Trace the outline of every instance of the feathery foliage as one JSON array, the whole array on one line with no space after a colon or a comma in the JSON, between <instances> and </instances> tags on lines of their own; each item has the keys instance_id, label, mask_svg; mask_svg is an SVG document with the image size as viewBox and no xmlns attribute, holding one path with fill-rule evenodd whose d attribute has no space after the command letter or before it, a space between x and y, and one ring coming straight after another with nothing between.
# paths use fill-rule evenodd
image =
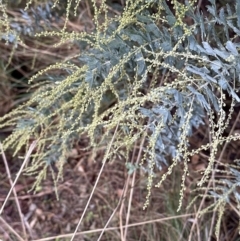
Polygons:
<instances>
[{"instance_id":1,"label":"feathery foliage","mask_svg":"<svg viewBox=\"0 0 240 241\"><path fill-rule=\"evenodd\" d=\"M144 207L148 205L148 200L155 181L153 174L167 164L168 170L157 183L157 188L180 162L184 162L184 172L182 176L179 207L180 210L185 186L185 179L188 174L188 163L191 157L202 150L209 150L210 156L207 168L202 174L198 189L206 190L203 185L209 181L217 162L218 149L227 142L240 140L240 135L224 135L224 131L229 125L235 105L240 101L238 94L239 89L240 61L239 53L240 23L239 0L231 6L227 5L218 11L215 0L209 0L207 18L194 5L194 0L183 3L173 0L173 10L165 0L132 1L128 0L121 15L111 16L105 1L93 1L95 32L67 32L66 23L61 31L44 31L34 36L59 36L59 45L66 42L80 47L76 56L65 62L57 63L39 72L29 80L30 85L39 84L39 88L26 103L0 119L0 128L13 127L13 133L3 142L4 148L14 148L15 154L23 147L28 147L31 140L38 140L38 146L26 173L38 175L35 188L45 176L48 164L56 163L59 168L59 179L65 161L74 142L84 134L89 137L91 147L106 146L111 149L107 157L110 161L117 155L124 156L126 160L134 144L142 137L146 137L141 166L148 174L147 188L149 192ZM230 180L220 180L209 194L217 200L211 207L219 210L219 220L221 220L222 210L229 200L229 196L233 194L239 205L240 195L237 191L240 176L238 162L228 170L234 178ZM190 149L188 139L196 128L209 122L211 142L195 150ZM0 26L5 32L5 39L10 42L16 25L11 25L7 16L5 5L0 1L3 17L0 21ZM232 102L228 115L225 109L226 96L230 96ZM71 7L77 8L79 0L74 7L69 0L65 11L67 19ZM108 146L114 131L118 125L117 134L112 146ZM45 75L46 81L39 83L37 78ZM51 70L59 70L59 76L51 74ZM54 1L53 8L57 5L59 1ZM50 6L45 11L50 14ZM219 233L219 224L215 233ZM47 14L40 17L47 19ZM21 29L24 33L29 30Z\"/></svg>"}]
</instances>

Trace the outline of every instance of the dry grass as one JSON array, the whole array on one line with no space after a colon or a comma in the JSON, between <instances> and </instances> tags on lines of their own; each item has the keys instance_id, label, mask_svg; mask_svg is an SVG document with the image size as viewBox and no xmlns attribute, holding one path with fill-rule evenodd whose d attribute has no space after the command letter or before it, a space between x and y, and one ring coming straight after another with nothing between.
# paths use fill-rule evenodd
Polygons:
<instances>
[{"instance_id":1,"label":"dry grass","mask_svg":"<svg viewBox=\"0 0 240 241\"><path fill-rule=\"evenodd\" d=\"M8 204L4 209L1 221L5 231L1 231L4 240L11 240L10 237L26 240L69 240L75 236L75 240L99 240L102 234L102 240L187 240L197 208L195 207L187 212L176 213L178 205L178 197L181 174L181 165L160 189L153 189L150 206L147 210L143 211L142 206L145 200L146 192L146 177L140 170L129 176L123 160L115 160L111 163L106 163L99 179L98 178L102 166L103 150L94 151L82 151L82 147L88 140L82 140L72 152L64 168L64 180L57 185L59 201L56 197L50 167L48 176L42 184L42 189L34 194L28 192L35 178L22 175L15 187L16 195L8 199ZM204 240L202 234L210 230L203 230L211 222L203 218L197 221L196 226L192 233L194 240ZM1 185L3 187L2 192L6 193L14 186L3 177ZM190 190L195 181L188 179L189 188L184 201L186 206L192 198ZM7 165L17 172L19 168L15 159L15 164L10 161ZM136 147L136 152L132 154L131 160L136 160L139 156L139 147ZM82 219L80 228L73 234L85 209L87 210ZM24 228L16 211L23 214ZM0 198L1 202L7 200L4 194ZM94 189L93 195L87 206L90 195ZM16 208L15 203L19 203L20 209ZM161 173L157 174L160 179ZM1 173L5 173L2 169ZM24 239L24 235L28 237Z\"/></svg>"},{"instance_id":2,"label":"dry grass","mask_svg":"<svg viewBox=\"0 0 240 241\"><path fill-rule=\"evenodd\" d=\"M181 175L183 167L179 165L177 170L170 176L161 188L153 188L149 208L143 212L142 208L145 201L146 191L146 176L142 171L138 170L132 174L128 174L124 160L118 159L107 162L102 170L102 162L104 154L104 149L92 151L82 151L88 140L82 138L69 155L68 159L64 168L63 180L57 186L59 201L57 198L52 177L52 171L50 167L48 175L42 185L41 189L35 193L29 192L34 181L34 177L21 174L17 182L10 181L19 171L23 165L21 159L8 160L2 151L2 157L5 163L5 168L1 166L1 191L0 200L3 212L1 219L0 239L5 240L33 240L37 241L52 240L74 240L95 240L167 240L187 240L210 241L214 240L214 224L216 217L216 213L208 213L196 220L200 200L187 212L184 207L181 212L177 213ZM200 177L196 173L204 162L204 154L200 153L201 158L193 160L190 165L191 174L186 181L187 187L183 206L186 207L195 195L192 191ZM223 219L221 239L234 241L238 237L237 228L237 215L232 207ZM141 143L139 143L131 155L130 160L137 161L141 153ZM10 189L14 190L12 197L6 198ZM202 209L208 205L209 200L203 200ZM163 174L157 173L156 180ZM195 138L200 133L196 132ZM7 203L2 207L3 202ZM76 229L79 223L80 227Z\"/></svg>"},{"instance_id":3,"label":"dry grass","mask_svg":"<svg viewBox=\"0 0 240 241\"><path fill-rule=\"evenodd\" d=\"M56 167L49 167L49 172L40 189L35 193L29 191L35 180L35 176L27 176L21 171L28 158L28 152L25 156L24 162L20 157L11 158L11 150L8 154L1 151L0 178L0 202L1 206L0 229L0 239L5 241L18 240L24 241L31 240L39 241L52 240L72 240L75 235L75 240L112 240L127 241L161 240L165 241L176 240L182 240L213 241L216 213L208 213L196 220L197 212L208 205L209 200L201 199L187 211L183 208L181 212L177 213L181 175L183 167L179 165L177 170L169 177L161 188L152 190L149 208L143 212L142 208L147 194L146 187L147 180L145 175L140 169L130 175L127 171L124 160L117 158L108 163L103 162L104 149L83 151L83 147L89 142L83 137L75 146L64 167L63 180L57 184L57 192L59 199L57 200L55 184L52 178ZM51 38L38 39L24 36L25 46L20 44L12 56L10 47L1 42L0 46L2 53L0 65L0 115L5 114L13 108L28 99L31 92L27 93L29 86L26 80L35 73L55 62L65 60L75 55L77 46L65 44L54 48L57 39ZM208 159L208 153L201 152L190 161L190 174L186 181L186 189L183 207L186 207L195 195L192 191L200 177L198 171L205 167ZM223 219L220 240L236 241L239 236L237 230L239 214L237 214L234 205L230 205L229 210ZM70 20L67 27L69 31L83 31L86 24L89 30L93 29L91 18L91 9L87 0L81 5L82 9L81 15L76 19ZM196 131L191 140L191 145L196 148L208 140L208 131L205 126ZM222 151L221 158L229 162L240 155L238 146L229 146ZM140 140L136 145L131 155L127 161L137 163L141 157L144 140ZM236 108L234 122L230 125L234 127L227 134L240 128L240 124L237 114L240 110ZM4 138L11 130L0 130L0 138ZM11 15L16 19L20 17L18 12L12 10ZM156 180L160 179L163 171L156 174ZM61 24L54 27L61 28ZM11 192L14 196L8 196Z\"/></svg>"},{"instance_id":4,"label":"dry grass","mask_svg":"<svg viewBox=\"0 0 240 241\"><path fill-rule=\"evenodd\" d=\"M178 202L173 186L167 197L163 189L156 189L152 195L150 208L146 211L142 211L142 206L145 200L146 192L145 188L146 182L145 178L141 173L135 172L135 176L128 174L123 161L115 159L114 163L107 163L98 182L97 179L101 165L102 151L100 150L94 158L91 152L87 153L82 153L77 149L73 151L74 156L70 158L64 169L64 181L58 184L58 190L59 200L56 199L53 180L51 182L51 170L47 179L43 184L42 189L35 194L29 194L27 191L34 180L33 177L21 176L19 183L15 187L16 195L8 200L8 204L4 209L2 220L10 221L9 226L14 230L18 230L18 237L24 237L24 231L29 238L23 240L53 240L59 238L71 238L81 215L85 207L91 191L94 189L94 193L76 236L76 240L84 240L79 237L90 238L94 240L99 238L101 231L103 235L101 240L157 240L164 234L158 230L166 230L164 226L173 231L167 234L178 237L180 231L179 227L183 227L183 220L187 220L192 214L183 214L168 216L167 211L175 212ZM16 210L15 203L22 207L19 212L23 214L24 226L21 224L19 216L15 214ZM6 179L2 191L6 192L14 185L8 184ZM5 234L17 235L6 227ZM7 200L2 194L1 202ZM96 189L92 187L97 183ZM175 182L168 182L172 185Z\"/></svg>"}]
</instances>

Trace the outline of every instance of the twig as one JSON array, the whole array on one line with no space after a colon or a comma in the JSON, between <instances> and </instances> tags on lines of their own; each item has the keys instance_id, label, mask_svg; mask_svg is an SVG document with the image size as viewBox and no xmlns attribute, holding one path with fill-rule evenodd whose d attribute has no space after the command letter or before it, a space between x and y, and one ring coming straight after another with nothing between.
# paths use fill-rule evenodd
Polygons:
<instances>
[{"instance_id":1,"label":"twig","mask_svg":"<svg viewBox=\"0 0 240 241\"><path fill-rule=\"evenodd\" d=\"M14 199L15 199L16 204L18 212L20 217L23 233L23 234L25 238L26 239L27 239L27 235L25 226L24 221L24 220L21 208L18 198L17 193L15 188L13 188ZM2 156L5 167L7 174L11 187L14 186L13 183L11 176L11 172L10 172L6 156L3 149L2 144L0 141L0 147L2 154Z\"/></svg>"},{"instance_id":2,"label":"twig","mask_svg":"<svg viewBox=\"0 0 240 241\"><path fill-rule=\"evenodd\" d=\"M10 190L9 191L7 196L0 210L0 215L1 215L8 200L10 196L12 191L13 191L14 187L15 186L18 179L25 165L29 159L30 156L32 152L36 146L37 141L34 141L30 146L25 158L21 167L12 185Z\"/></svg>"},{"instance_id":3,"label":"twig","mask_svg":"<svg viewBox=\"0 0 240 241\"><path fill-rule=\"evenodd\" d=\"M121 204L121 206L119 212L119 218L120 228L121 240L124 241L123 223L123 218L122 220L123 214L124 204L124 200ZM127 195L128 188L130 180L130 174L129 176L128 174L127 179L125 183L125 187L123 192L123 196L126 197ZM136 145L135 145L132 156L131 165L133 162L133 158L135 154L136 150Z\"/></svg>"},{"instance_id":4,"label":"twig","mask_svg":"<svg viewBox=\"0 0 240 241\"><path fill-rule=\"evenodd\" d=\"M16 232L2 217L0 217L0 221L8 228L10 232L14 234L20 241L25 241L25 240L21 238L21 236L17 233Z\"/></svg>"},{"instance_id":5,"label":"twig","mask_svg":"<svg viewBox=\"0 0 240 241\"><path fill-rule=\"evenodd\" d=\"M77 230L78 230L81 223L86 212L91 200L97 185L99 181L100 177L102 173L108 157L108 155L112 146L114 140L118 129L119 123L118 123L115 130L114 134L104 157L102 166L100 170L97 178L92 191L85 207L81 217L73 234L70 241L73 241L76 234L77 234Z\"/></svg>"},{"instance_id":6,"label":"twig","mask_svg":"<svg viewBox=\"0 0 240 241\"><path fill-rule=\"evenodd\" d=\"M176 216L166 217L158 219L146 221L141 222L137 223L130 224L129 223L128 228L132 228L138 226L140 226L153 223L160 222L165 222L169 220L186 217L189 217L195 214L193 213L189 213L191 214L185 214ZM40 239L32 240L35 241L43 241L56 240L62 238L67 238L72 237L73 234L71 233L69 234L65 234L51 237ZM94 230L89 230L75 233L74 235L81 235L92 234L98 232L100 232L104 229L96 229ZM105 231L109 231L118 230L121 228L119 227L108 227L110 228L106 228ZM124 228L126 228L125 224L123 227ZM208 211L207 213L209 213Z\"/></svg>"},{"instance_id":7,"label":"twig","mask_svg":"<svg viewBox=\"0 0 240 241\"><path fill-rule=\"evenodd\" d=\"M114 210L107 222L101 232L97 241L101 241L100 240L103 234L107 228L107 227L111 220L114 216L120 205L125 198L125 196L123 192L120 198L116 208ZM125 185L124 190L125 190L127 185Z\"/></svg>"},{"instance_id":8,"label":"twig","mask_svg":"<svg viewBox=\"0 0 240 241\"><path fill-rule=\"evenodd\" d=\"M127 215L126 220L126 225L125 223L126 228L124 234L124 241L126 241L127 233L127 229L129 221L130 214L132 201L133 194L134 188L133 188L135 183L136 175L136 170L133 175L131 186L131 189L129 199ZM144 134L144 138L143 136L142 141L140 145L140 150L139 150L137 159L136 163L137 165L140 161L143 148L143 147L145 141L145 137L146 137Z\"/></svg>"}]
</instances>

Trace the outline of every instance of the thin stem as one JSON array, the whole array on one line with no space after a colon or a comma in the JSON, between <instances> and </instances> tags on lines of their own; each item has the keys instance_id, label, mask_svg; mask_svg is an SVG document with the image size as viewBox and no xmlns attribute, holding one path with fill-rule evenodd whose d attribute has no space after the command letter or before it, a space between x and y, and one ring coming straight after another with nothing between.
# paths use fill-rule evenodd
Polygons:
<instances>
[{"instance_id":1,"label":"thin stem","mask_svg":"<svg viewBox=\"0 0 240 241\"><path fill-rule=\"evenodd\" d=\"M79 228L85 214L92 198L95 190L99 181L101 175L103 171L107 159L114 140L115 139L119 124L120 123L118 123L115 129L115 131L110 143L106 152L105 157L104 157L102 166L100 170L97 178L92 191L89 198L84 210L80 219L72 236L70 241L73 241L75 236L76 236L77 232L77 231Z\"/></svg>"}]
</instances>

